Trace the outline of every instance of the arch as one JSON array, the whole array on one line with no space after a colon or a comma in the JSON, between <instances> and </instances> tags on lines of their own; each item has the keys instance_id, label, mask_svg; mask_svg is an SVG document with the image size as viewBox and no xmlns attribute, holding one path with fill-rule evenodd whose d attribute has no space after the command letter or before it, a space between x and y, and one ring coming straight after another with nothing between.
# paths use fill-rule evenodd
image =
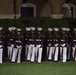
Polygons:
<instances>
[{"instance_id":1,"label":"arch","mask_svg":"<svg viewBox=\"0 0 76 75\"><path fill-rule=\"evenodd\" d=\"M73 10L73 18L75 18L75 5L71 3L65 3L64 2L63 7L68 7L69 10L72 6Z\"/></svg>"}]
</instances>

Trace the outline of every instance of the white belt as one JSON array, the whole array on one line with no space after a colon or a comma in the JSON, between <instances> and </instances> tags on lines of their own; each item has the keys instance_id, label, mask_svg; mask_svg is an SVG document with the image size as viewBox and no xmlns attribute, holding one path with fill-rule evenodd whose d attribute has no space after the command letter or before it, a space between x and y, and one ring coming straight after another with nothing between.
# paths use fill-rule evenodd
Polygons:
<instances>
[{"instance_id":1,"label":"white belt","mask_svg":"<svg viewBox=\"0 0 76 75\"><path fill-rule=\"evenodd\" d=\"M63 41L65 40L60 40Z\"/></svg>"},{"instance_id":2,"label":"white belt","mask_svg":"<svg viewBox=\"0 0 76 75\"><path fill-rule=\"evenodd\" d=\"M46 40L49 41L53 41L51 40Z\"/></svg>"},{"instance_id":3,"label":"white belt","mask_svg":"<svg viewBox=\"0 0 76 75\"><path fill-rule=\"evenodd\" d=\"M53 41L59 41L54 39L53 39Z\"/></svg>"},{"instance_id":4,"label":"white belt","mask_svg":"<svg viewBox=\"0 0 76 75\"><path fill-rule=\"evenodd\" d=\"M15 42L20 42L21 44L21 41L17 41Z\"/></svg>"},{"instance_id":5,"label":"white belt","mask_svg":"<svg viewBox=\"0 0 76 75\"><path fill-rule=\"evenodd\" d=\"M33 39L29 39L29 41L35 41Z\"/></svg>"},{"instance_id":6,"label":"white belt","mask_svg":"<svg viewBox=\"0 0 76 75\"><path fill-rule=\"evenodd\" d=\"M36 39L36 41L42 41L40 39Z\"/></svg>"}]
</instances>

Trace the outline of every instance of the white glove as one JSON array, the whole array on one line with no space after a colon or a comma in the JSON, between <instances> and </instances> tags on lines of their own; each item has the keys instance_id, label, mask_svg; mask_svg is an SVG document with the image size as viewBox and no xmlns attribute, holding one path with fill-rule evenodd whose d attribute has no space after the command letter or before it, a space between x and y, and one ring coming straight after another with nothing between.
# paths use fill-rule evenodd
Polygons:
<instances>
[{"instance_id":1,"label":"white glove","mask_svg":"<svg viewBox=\"0 0 76 75\"><path fill-rule=\"evenodd\" d=\"M0 47L1 49L2 45L0 45Z\"/></svg>"},{"instance_id":2,"label":"white glove","mask_svg":"<svg viewBox=\"0 0 76 75\"><path fill-rule=\"evenodd\" d=\"M12 47L15 47L13 46L15 45L11 44Z\"/></svg>"},{"instance_id":3,"label":"white glove","mask_svg":"<svg viewBox=\"0 0 76 75\"><path fill-rule=\"evenodd\" d=\"M50 46L51 46L51 42L50 44L47 45Z\"/></svg>"},{"instance_id":4,"label":"white glove","mask_svg":"<svg viewBox=\"0 0 76 75\"><path fill-rule=\"evenodd\" d=\"M57 44L53 45L56 47L59 45Z\"/></svg>"},{"instance_id":5,"label":"white glove","mask_svg":"<svg viewBox=\"0 0 76 75\"><path fill-rule=\"evenodd\" d=\"M66 46L64 45L66 44L61 44L62 47Z\"/></svg>"}]
</instances>

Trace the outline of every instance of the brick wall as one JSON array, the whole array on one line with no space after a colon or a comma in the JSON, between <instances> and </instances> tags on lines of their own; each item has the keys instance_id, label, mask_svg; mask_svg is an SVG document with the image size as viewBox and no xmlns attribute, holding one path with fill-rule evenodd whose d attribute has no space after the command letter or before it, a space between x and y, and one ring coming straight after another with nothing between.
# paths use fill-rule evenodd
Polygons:
<instances>
[{"instance_id":1,"label":"brick wall","mask_svg":"<svg viewBox=\"0 0 76 75\"><path fill-rule=\"evenodd\" d=\"M0 14L13 14L13 0L0 0Z\"/></svg>"}]
</instances>

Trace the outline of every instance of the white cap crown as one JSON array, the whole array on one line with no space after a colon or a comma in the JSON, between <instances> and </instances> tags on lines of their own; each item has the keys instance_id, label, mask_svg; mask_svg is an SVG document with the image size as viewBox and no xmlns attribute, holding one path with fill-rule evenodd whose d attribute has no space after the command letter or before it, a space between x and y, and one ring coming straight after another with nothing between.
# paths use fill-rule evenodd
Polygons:
<instances>
[{"instance_id":1,"label":"white cap crown","mask_svg":"<svg viewBox=\"0 0 76 75\"><path fill-rule=\"evenodd\" d=\"M52 28L48 28L48 31L53 31L53 29Z\"/></svg>"},{"instance_id":2,"label":"white cap crown","mask_svg":"<svg viewBox=\"0 0 76 75\"><path fill-rule=\"evenodd\" d=\"M25 29L26 31L30 31L31 30L30 27L26 27Z\"/></svg>"},{"instance_id":3,"label":"white cap crown","mask_svg":"<svg viewBox=\"0 0 76 75\"><path fill-rule=\"evenodd\" d=\"M0 27L0 30L4 29L2 28L4 27Z\"/></svg>"},{"instance_id":4,"label":"white cap crown","mask_svg":"<svg viewBox=\"0 0 76 75\"><path fill-rule=\"evenodd\" d=\"M42 31L42 27L40 27L36 28L40 31Z\"/></svg>"},{"instance_id":5,"label":"white cap crown","mask_svg":"<svg viewBox=\"0 0 76 75\"><path fill-rule=\"evenodd\" d=\"M76 28L74 28L74 31L76 31Z\"/></svg>"},{"instance_id":6,"label":"white cap crown","mask_svg":"<svg viewBox=\"0 0 76 75\"><path fill-rule=\"evenodd\" d=\"M9 31L16 30L16 27L9 27L8 29Z\"/></svg>"},{"instance_id":7,"label":"white cap crown","mask_svg":"<svg viewBox=\"0 0 76 75\"><path fill-rule=\"evenodd\" d=\"M55 31L59 31L59 28L54 28Z\"/></svg>"},{"instance_id":8,"label":"white cap crown","mask_svg":"<svg viewBox=\"0 0 76 75\"><path fill-rule=\"evenodd\" d=\"M21 29L19 28L15 29L18 31L21 31Z\"/></svg>"},{"instance_id":9,"label":"white cap crown","mask_svg":"<svg viewBox=\"0 0 76 75\"><path fill-rule=\"evenodd\" d=\"M66 28L66 31L70 31L70 28Z\"/></svg>"},{"instance_id":10,"label":"white cap crown","mask_svg":"<svg viewBox=\"0 0 76 75\"><path fill-rule=\"evenodd\" d=\"M36 28L35 27L31 27L31 30L35 30Z\"/></svg>"},{"instance_id":11,"label":"white cap crown","mask_svg":"<svg viewBox=\"0 0 76 75\"><path fill-rule=\"evenodd\" d=\"M64 27L60 28L64 31L66 31L66 28Z\"/></svg>"}]
</instances>

